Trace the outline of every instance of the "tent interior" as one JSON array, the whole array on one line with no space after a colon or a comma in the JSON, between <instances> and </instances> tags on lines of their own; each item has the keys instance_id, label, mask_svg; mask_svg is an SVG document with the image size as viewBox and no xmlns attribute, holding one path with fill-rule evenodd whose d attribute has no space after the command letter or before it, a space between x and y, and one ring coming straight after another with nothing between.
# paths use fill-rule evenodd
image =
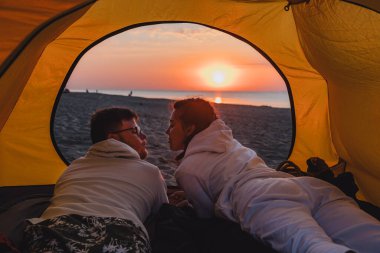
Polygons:
<instances>
[{"instance_id":1,"label":"tent interior","mask_svg":"<svg viewBox=\"0 0 380 253\"><path fill-rule=\"evenodd\" d=\"M58 101L73 70L80 59L87 51L105 39L135 27L152 24L176 22L185 22L199 24L228 33L256 48L271 62L284 79L288 87L293 119L293 142L288 159L306 169L304 161L310 157L322 157L330 167L336 165L342 158L346 163L345 171L352 173L359 188L358 198L380 207L380 195L378 191L380 180L380 76L380 2L361 0L344 1L340 0L225 0L183 1L161 0L97 0L73 0L69 1L53 0L48 2L4 0L0 4L0 193L2 205L1 212L31 196L51 195L54 184L67 165L60 155L52 138L53 117Z\"/></svg>"}]
</instances>

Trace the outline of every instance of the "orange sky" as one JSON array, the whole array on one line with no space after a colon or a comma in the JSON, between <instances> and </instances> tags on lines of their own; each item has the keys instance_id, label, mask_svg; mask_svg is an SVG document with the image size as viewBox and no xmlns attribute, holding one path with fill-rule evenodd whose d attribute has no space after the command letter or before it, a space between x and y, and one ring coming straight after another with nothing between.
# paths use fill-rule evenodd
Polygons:
<instances>
[{"instance_id":1,"label":"orange sky","mask_svg":"<svg viewBox=\"0 0 380 253\"><path fill-rule=\"evenodd\" d=\"M285 91L286 87L283 80L269 62L253 48L247 44L225 33L202 26L193 24L160 24L132 29L108 39L94 47L83 56L73 73L66 88L73 89L105 89L148 90L152 89L161 90L198 90L241 91Z\"/></svg>"}]
</instances>

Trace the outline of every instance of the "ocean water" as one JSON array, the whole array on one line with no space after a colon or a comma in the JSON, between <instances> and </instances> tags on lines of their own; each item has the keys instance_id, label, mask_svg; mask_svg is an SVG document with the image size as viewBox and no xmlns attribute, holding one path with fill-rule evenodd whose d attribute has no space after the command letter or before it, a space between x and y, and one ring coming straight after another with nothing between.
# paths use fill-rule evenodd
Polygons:
<instances>
[{"instance_id":1,"label":"ocean water","mask_svg":"<svg viewBox=\"0 0 380 253\"><path fill-rule=\"evenodd\" d=\"M123 95L128 96L131 92L133 96L151 98L162 98L174 100L192 97L199 97L218 103L261 106L267 106L279 108L290 108L289 96L287 91L275 92L249 92L222 91L224 92L216 91L181 91L159 90L102 90L87 90L90 92L95 92L116 95ZM84 92L84 90L71 90L74 92Z\"/></svg>"}]
</instances>

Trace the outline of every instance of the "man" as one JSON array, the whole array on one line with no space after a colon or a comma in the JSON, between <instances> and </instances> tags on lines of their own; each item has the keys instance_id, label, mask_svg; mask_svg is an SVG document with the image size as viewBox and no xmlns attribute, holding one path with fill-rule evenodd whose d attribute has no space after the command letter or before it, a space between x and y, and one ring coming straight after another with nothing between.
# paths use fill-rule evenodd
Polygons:
<instances>
[{"instance_id":1,"label":"man","mask_svg":"<svg viewBox=\"0 0 380 253\"><path fill-rule=\"evenodd\" d=\"M138 116L131 110L124 108L108 108L96 112L91 118L91 136L93 144L89 149L86 155L74 161L63 173L56 184L53 197L49 206L40 218L35 218L30 220L33 224L28 226L25 232L26 243L28 252L150 252L149 238L143 224L150 213L156 212L163 203L167 203L166 186L159 169L155 166L143 160L147 156L146 143L146 138L137 123Z\"/></svg>"}]
</instances>

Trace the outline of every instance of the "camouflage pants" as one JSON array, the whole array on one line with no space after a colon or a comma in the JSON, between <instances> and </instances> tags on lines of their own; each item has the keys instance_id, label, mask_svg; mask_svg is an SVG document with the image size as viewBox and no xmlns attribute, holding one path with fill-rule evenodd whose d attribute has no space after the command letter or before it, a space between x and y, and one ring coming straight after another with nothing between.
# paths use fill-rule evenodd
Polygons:
<instances>
[{"instance_id":1,"label":"camouflage pants","mask_svg":"<svg viewBox=\"0 0 380 253\"><path fill-rule=\"evenodd\" d=\"M143 253L151 251L149 240L143 230L130 221L125 219L109 217L79 216L81 215L66 215L57 217L35 224L28 225L25 231L26 252L111 252L139 252Z\"/></svg>"}]
</instances>

